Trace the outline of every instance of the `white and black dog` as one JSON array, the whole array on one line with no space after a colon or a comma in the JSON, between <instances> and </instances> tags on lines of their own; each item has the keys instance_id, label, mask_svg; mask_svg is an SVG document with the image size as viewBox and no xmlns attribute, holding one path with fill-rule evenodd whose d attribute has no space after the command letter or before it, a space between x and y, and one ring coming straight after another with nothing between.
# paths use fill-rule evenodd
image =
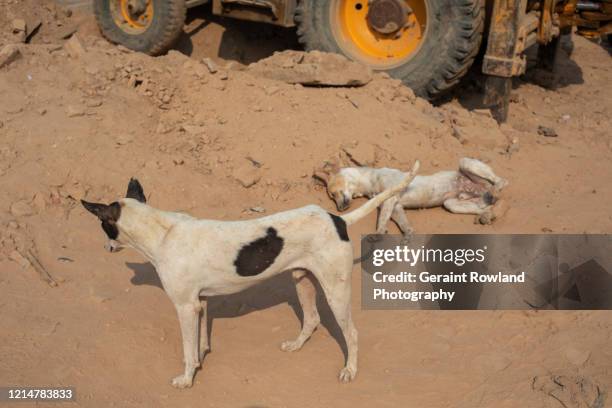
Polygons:
<instances>
[{"instance_id":1,"label":"white and black dog","mask_svg":"<svg viewBox=\"0 0 612 408\"><path fill-rule=\"evenodd\" d=\"M347 226L356 222L410 184L420 165L416 162L411 172L395 186L385 190L356 210L341 216L329 213L321 207L312 205L256 219L243 221L221 221L197 219L185 214L158 210L148 205L140 183L134 179L130 180L126 197L108 205L81 201L84 207L99 218L108 237L107 249L113 252L125 246L136 249L155 266L165 291L177 309L182 334L185 369L184 373L174 378L171 383L178 388L191 387L195 371L209 347L205 321L206 311L206 296L232 294L285 271L292 271L304 317L301 331L296 339L282 343L281 349L285 351L298 351L320 323L316 302L315 278L319 283L343 334L348 352L345 365L338 377L343 382L351 381L357 373L357 333L351 317L351 273L353 261L353 249L347 233ZM200 324L201 314L205 324Z\"/></svg>"}]
</instances>

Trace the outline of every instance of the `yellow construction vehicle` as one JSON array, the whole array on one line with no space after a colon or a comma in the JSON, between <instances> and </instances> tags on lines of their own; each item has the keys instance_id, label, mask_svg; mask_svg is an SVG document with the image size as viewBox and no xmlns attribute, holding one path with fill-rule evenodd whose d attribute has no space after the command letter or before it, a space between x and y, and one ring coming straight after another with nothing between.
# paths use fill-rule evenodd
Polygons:
<instances>
[{"instance_id":1,"label":"yellow construction vehicle","mask_svg":"<svg viewBox=\"0 0 612 408\"><path fill-rule=\"evenodd\" d=\"M213 14L289 27L297 26L298 37L305 49L336 52L400 79L420 96L433 99L454 86L467 72L486 42L481 70L487 75L485 102L499 121L505 120L512 77L524 73L526 65L524 51L535 43L539 45L538 64L540 69L553 70L561 33L570 33L574 25L578 26L581 33L591 36L608 35L612 32L612 0L445 0L94 0L95 15L102 32L109 40L132 49L155 55L165 52L181 33L187 9L211 1Z\"/></svg>"}]
</instances>

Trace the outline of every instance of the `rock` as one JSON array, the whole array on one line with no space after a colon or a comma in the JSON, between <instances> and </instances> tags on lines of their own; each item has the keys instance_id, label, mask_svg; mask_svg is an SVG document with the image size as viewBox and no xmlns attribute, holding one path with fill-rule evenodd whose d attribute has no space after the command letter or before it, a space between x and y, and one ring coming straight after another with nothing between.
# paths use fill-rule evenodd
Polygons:
<instances>
[{"instance_id":1,"label":"rock","mask_svg":"<svg viewBox=\"0 0 612 408\"><path fill-rule=\"evenodd\" d=\"M27 201L22 200L16 202L11 205L10 210L11 214L16 217L21 217L33 215L34 211L30 205L26 202Z\"/></svg>"},{"instance_id":2,"label":"rock","mask_svg":"<svg viewBox=\"0 0 612 408\"><path fill-rule=\"evenodd\" d=\"M370 68L352 61L338 54L317 51L305 52L288 50L282 52L278 52L271 56L248 66L250 72L257 75L293 84L299 84L311 86L362 86L372 81L372 72Z\"/></svg>"},{"instance_id":3,"label":"rock","mask_svg":"<svg viewBox=\"0 0 612 408\"><path fill-rule=\"evenodd\" d=\"M492 119L493 118L490 110L488 109L475 109L471 112L475 115L484 117Z\"/></svg>"},{"instance_id":4,"label":"rock","mask_svg":"<svg viewBox=\"0 0 612 408\"><path fill-rule=\"evenodd\" d=\"M265 86L264 89L264 93L265 91L266 95L273 95L277 93L280 89L279 87L275 86Z\"/></svg>"},{"instance_id":5,"label":"rock","mask_svg":"<svg viewBox=\"0 0 612 408\"><path fill-rule=\"evenodd\" d=\"M43 193L39 192L37 193L36 193L32 201L32 204L36 209L38 213L43 212L46 208L47 203L46 202L45 196Z\"/></svg>"},{"instance_id":6,"label":"rock","mask_svg":"<svg viewBox=\"0 0 612 408\"><path fill-rule=\"evenodd\" d=\"M234 171L234 178L245 188L249 188L259 182L261 178L261 174L259 170L255 167L249 163L245 163L245 164Z\"/></svg>"},{"instance_id":7,"label":"rock","mask_svg":"<svg viewBox=\"0 0 612 408\"><path fill-rule=\"evenodd\" d=\"M86 101L86 106L92 108L100 107L103 103L104 102L100 99L90 99Z\"/></svg>"},{"instance_id":8,"label":"rock","mask_svg":"<svg viewBox=\"0 0 612 408\"><path fill-rule=\"evenodd\" d=\"M198 125L183 125L182 124L181 129L187 133L193 135L199 135L204 134L206 129L204 126Z\"/></svg>"},{"instance_id":9,"label":"rock","mask_svg":"<svg viewBox=\"0 0 612 408\"><path fill-rule=\"evenodd\" d=\"M68 41L64 44L64 48L72 58L78 58L82 57L85 53L85 49L80 39L77 34L73 34Z\"/></svg>"},{"instance_id":10,"label":"rock","mask_svg":"<svg viewBox=\"0 0 612 408\"><path fill-rule=\"evenodd\" d=\"M9 259L15 262L19 265L24 269L30 266L30 262L24 257L22 256L20 252L16 250L12 250L8 255Z\"/></svg>"},{"instance_id":11,"label":"rock","mask_svg":"<svg viewBox=\"0 0 612 408\"><path fill-rule=\"evenodd\" d=\"M580 350L574 347L570 346L564 350L565 356L570 363L576 366L581 367L587 362L591 355L591 352L588 350Z\"/></svg>"},{"instance_id":12,"label":"rock","mask_svg":"<svg viewBox=\"0 0 612 408\"><path fill-rule=\"evenodd\" d=\"M26 32L27 26L26 21L22 19L13 19L11 22L11 28L14 40L23 43L26 41L27 35L27 30Z\"/></svg>"},{"instance_id":13,"label":"rock","mask_svg":"<svg viewBox=\"0 0 612 408\"><path fill-rule=\"evenodd\" d=\"M27 27L26 22L24 19L13 19L11 22L11 26L13 33L24 32L26 32Z\"/></svg>"},{"instance_id":14,"label":"rock","mask_svg":"<svg viewBox=\"0 0 612 408\"><path fill-rule=\"evenodd\" d=\"M118 135L115 141L116 144L120 146L127 145L127 144L132 142L133 138L131 135L127 134L121 134L119 135Z\"/></svg>"},{"instance_id":15,"label":"rock","mask_svg":"<svg viewBox=\"0 0 612 408\"><path fill-rule=\"evenodd\" d=\"M62 28L57 32L56 37L59 40L63 40L67 39L71 36L77 31L78 27L77 25L67 25Z\"/></svg>"},{"instance_id":16,"label":"rock","mask_svg":"<svg viewBox=\"0 0 612 408\"><path fill-rule=\"evenodd\" d=\"M251 212L260 213L265 213L266 209L260 206L255 206L257 207L252 207L249 209Z\"/></svg>"},{"instance_id":17,"label":"rock","mask_svg":"<svg viewBox=\"0 0 612 408\"><path fill-rule=\"evenodd\" d=\"M466 144L467 140L463 132L460 127L453 125L451 125L451 129L453 137L454 137L462 144Z\"/></svg>"},{"instance_id":18,"label":"rock","mask_svg":"<svg viewBox=\"0 0 612 408\"><path fill-rule=\"evenodd\" d=\"M10 44L3 47L0 51L0 68L2 68L9 65L16 60L21 56L19 49L16 45Z\"/></svg>"},{"instance_id":19,"label":"rock","mask_svg":"<svg viewBox=\"0 0 612 408\"><path fill-rule=\"evenodd\" d=\"M85 114L85 110L83 106L78 105L69 105L66 109L66 114L70 117L77 117L84 116Z\"/></svg>"},{"instance_id":20,"label":"rock","mask_svg":"<svg viewBox=\"0 0 612 408\"><path fill-rule=\"evenodd\" d=\"M552 127L547 127L540 125L537 130L538 134L539 134L546 137L557 137L558 135L555 129L551 128Z\"/></svg>"},{"instance_id":21,"label":"rock","mask_svg":"<svg viewBox=\"0 0 612 408\"><path fill-rule=\"evenodd\" d=\"M211 74L215 74L218 70L218 68L215 62L211 59L207 57L206 57L202 59L202 63L206 66L208 70Z\"/></svg>"}]
</instances>

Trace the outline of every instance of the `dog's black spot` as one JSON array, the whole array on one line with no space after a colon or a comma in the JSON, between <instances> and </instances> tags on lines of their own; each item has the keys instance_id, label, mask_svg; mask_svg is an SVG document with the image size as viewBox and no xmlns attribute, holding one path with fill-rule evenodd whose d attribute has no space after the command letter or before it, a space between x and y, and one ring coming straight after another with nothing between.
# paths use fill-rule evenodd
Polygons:
<instances>
[{"instance_id":1,"label":"dog's black spot","mask_svg":"<svg viewBox=\"0 0 612 408\"><path fill-rule=\"evenodd\" d=\"M280 253L283 247L284 242L283 238L278 236L276 229L269 227L266 232L266 236L257 239L243 246L240 250L234 262L237 274L244 277L257 275L267 269L274 261Z\"/></svg>"},{"instance_id":2,"label":"dog's black spot","mask_svg":"<svg viewBox=\"0 0 612 408\"><path fill-rule=\"evenodd\" d=\"M339 237L342 241L349 241L349 237L347 231L347 227L346 223L343 218L334 214L330 213L328 213L330 216L333 222Z\"/></svg>"},{"instance_id":3,"label":"dog's black spot","mask_svg":"<svg viewBox=\"0 0 612 408\"><path fill-rule=\"evenodd\" d=\"M484 201L487 205L491 205L495 203L497 200L490 192L486 192L483 196Z\"/></svg>"}]
</instances>

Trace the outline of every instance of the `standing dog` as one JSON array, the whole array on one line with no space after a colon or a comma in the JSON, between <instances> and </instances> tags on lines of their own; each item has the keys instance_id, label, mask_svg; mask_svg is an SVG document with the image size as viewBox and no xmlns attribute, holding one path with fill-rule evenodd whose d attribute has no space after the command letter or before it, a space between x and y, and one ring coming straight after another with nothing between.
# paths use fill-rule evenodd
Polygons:
<instances>
[{"instance_id":1,"label":"standing dog","mask_svg":"<svg viewBox=\"0 0 612 408\"><path fill-rule=\"evenodd\" d=\"M83 207L98 217L108 238L107 249L114 252L125 246L136 249L155 266L165 291L177 309L182 334L185 368L184 373L174 378L171 383L178 388L190 387L196 370L209 347L206 329L206 300L200 300L200 296L232 294L285 271L292 271L304 317L301 331L295 340L282 343L281 349L285 351L299 350L320 322L316 304L315 278L319 282L330 307L342 331L348 351L345 365L338 377L343 383L353 380L357 371L357 333L351 317L351 276L353 251L346 228L377 208L382 202L405 188L412 180L418 169L418 161L411 172L392 186L354 211L342 216L332 215L319 206L312 205L252 220L229 222L197 219L185 214L162 211L147 205L143 190L138 180L130 179L126 197L108 205L82 201ZM204 324L200 324L200 313L204 318Z\"/></svg>"},{"instance_id":2,"label":"standing dog","mask_svg":"<svg viewBox=\"0 0 612 408\"><path fill-rule=\"evenodd\" d=\"M387 224L391 218L396 224L407 239L413 231L406 217L404 209L429 208L439 206L443 206L452 213L479 215L481 222L490 222L494 217L492 206L496 200L495 195L507 185L507 181L497 176L489 166L476 159L461 158L458 171L441 171L431 175L417 176L403 192L386 200L379 211L376 234L384 234L387 230ZM348 209L354 197L372 197L396 184L407 175L402 171L388 168L350 167L339 169L332 169L331 172L316 171L314 176L325 182L329 196L334 200L339 211Z\"/></svg>"}]
</instances>

